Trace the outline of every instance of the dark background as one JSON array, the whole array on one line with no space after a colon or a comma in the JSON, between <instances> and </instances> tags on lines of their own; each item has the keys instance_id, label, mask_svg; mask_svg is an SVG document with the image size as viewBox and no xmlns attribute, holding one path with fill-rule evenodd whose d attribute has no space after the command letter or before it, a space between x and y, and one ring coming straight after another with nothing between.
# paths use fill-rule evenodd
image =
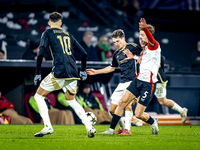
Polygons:
<instances>
[{"instance_id":1,"label":"dark background","mask_svg":"<svg viewBox=\"0 0 200 150\"><path fill-rule=\"evenodd\" d=\"M32 80L35 70L35 61L31 62L19 62L30 41L39 42L42 33L46 28L48 20L44 19L44 14L56 11L61 12L69 12L69 16L63 19L63 23L79 42L81 40L85 30L92 30L98 39L101 35L111 33L116 29L120 28L124 30L126 35L126 39L133 38L136 43L138 43L138 37L134 35L138 33L138 24L140 17L144 17L148 23L152 24L156 28L155 39L161 44L162 54L166 57L165 66L165 70L169 79L167 97L174 100L182 106L189 108L188 115L192 118L198 118L200 115L200 71L193 72L191 69L191 61L190 57L192 52L197 51L197 43L200 39L200 18L199 3L195 0L191 0L191 5L188 0L139 0L140 7L138 11L132 6L133 0L127 0L126 8L122 7L125 1L121 0L64 0L27 0L0 0L0 35L3 34L7 36L3 40L7 42L7 59L12 61L0 61L0 86L5 97L14 103L17 111L21 114L23 114L23 96L27 88L26 83L27 80ZM106 81L99 80L102 82L107 86L108 83L113 91L119 82L119 69L112 75L109 74ZM8 28L7 23L2 23L2 19L10 12L13 14L14 18L7 18L7 22L12 21L22 26L21 30ZM33 12L35 14L34 18L39 22L34 25L27 25L28 19L30 21L29 14ZM51 70L51 63L45 62L43 68L44 76ZM91 61L89 67L98 68L102 68L109 65L108 63L101 63L99 66L92 62ZM16 43L21 40L26 43L26 47L21 47ZM31 35L31 30L36 30L39 35ZM127 11L128 6L132 9L131 13ZM141 12L139 16L135 14L137 11ZM168 40L168 43L164 43L163 39ZM25 20L25 23L21 23L20 20ZM94 79L90 78L91 82L95 82ZM170 110L170 114L175 112ZM105 78L100 76L98 79Z\"/></svg>"}]
</instances>

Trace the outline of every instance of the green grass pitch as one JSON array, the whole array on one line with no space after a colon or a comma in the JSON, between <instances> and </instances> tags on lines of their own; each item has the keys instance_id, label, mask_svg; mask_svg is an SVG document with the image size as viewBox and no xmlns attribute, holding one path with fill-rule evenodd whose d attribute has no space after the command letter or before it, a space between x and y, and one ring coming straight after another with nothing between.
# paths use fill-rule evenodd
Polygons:
<instances>
[{"instance_id":1,"label":"green grass pitch","mask_svg":"<svg viewBox=\"0 0 200 150\"><path fill-rule=\"evenodd\" d=\"M200 150L200 126L159 126L159 135L152 135L151 131L150 126L146 126L138 127L132 126L131 129L132 135L125 136L121 135L99 135L98 133L105 131L106 128L109 128L109 125L95 125L97 132L94 138L88 138L87 133L83 125L53 125L54 131L54 135L47 135L43 137L34 137L34 133L40 131L43 127L43 125L0 125L0 150L55 150L59 149L66 150L101 150L122 150L124 149L135 150L133 149L142 150Z\"/></svg>"}]
</instances>

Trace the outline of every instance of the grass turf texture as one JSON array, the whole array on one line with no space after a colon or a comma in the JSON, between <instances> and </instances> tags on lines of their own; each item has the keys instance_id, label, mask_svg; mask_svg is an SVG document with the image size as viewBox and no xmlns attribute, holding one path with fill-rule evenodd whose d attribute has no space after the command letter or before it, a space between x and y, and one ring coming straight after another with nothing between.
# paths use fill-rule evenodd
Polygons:
<instances>
[{"instance_id":1,"label":"grass turf texture","mask_svg":"<svg viewBox=\"0 0 200 150\"><path fill-rule=\"evenodd\" d=\"M35 133L40 131L43 127L43 125L0 125L0 150L33 150L47 150L51 149L55 150L59 149L88 150L96 150L101 149L106 150L137 149L144 150L142 149L154 150L158 149L160 150L165 149L170 150L174 149L181 150L200 150L200 126L159 126L159 130L160 130L158 135L152 135L151 131L150 126L134 127L136 126L131 127L131 131L133 135L124 136L122 135L99 135L98 133L105 131L106 128L109 128L109 125L95 125L97 132L94 138L88 138L87 133L83 125L53 125L54 131L54 135L47 135L43 137L34 137Z\"/></svg>"}]
</instances>

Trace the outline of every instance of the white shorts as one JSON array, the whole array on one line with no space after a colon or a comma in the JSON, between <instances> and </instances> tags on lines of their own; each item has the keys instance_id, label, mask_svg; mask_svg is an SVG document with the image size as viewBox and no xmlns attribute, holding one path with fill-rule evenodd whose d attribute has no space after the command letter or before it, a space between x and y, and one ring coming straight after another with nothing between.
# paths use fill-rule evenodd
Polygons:
<instances>
[{"instance_id":1,"label":"white shorts","mask_svg":"<svg viewBox=\"0 0 200 150\"><path fill-rule=\"evenodd\" d=\"M166 89L167 82L163 83L156 83L156 89L155 94L157 98L164 98L165 97L167 92Z\"/></svg>"},{"instance_id":2,"label":"white shorts","mask_svg":"<svg viewBox=\"0 0 200 150\"><path fill-rule=\"evenodd\" d=\"M54 77L52 73L49 74L44 78L40 84L40 87L46 90L46 91L50 91L51 92L56 90L63 89L64 92L68 91L73 94L77 93L76 92L77 84L77 79L67 79L69 80L63 79L59 79Z\"/></svg>"},{"instance_id":3,"label":"white shorts","mask_svg":"<svg viewBox=\"0 0 200 150\"><path fill-rule=\"evenodd\" d=\"M119 83L117 87L113 93L111 97L111 103L113 104L118 105L118 104L120 100L123 96L127 88L130 84L132 81L128 81L130 82L120 83Z\"/></svg>"}]
</instances>

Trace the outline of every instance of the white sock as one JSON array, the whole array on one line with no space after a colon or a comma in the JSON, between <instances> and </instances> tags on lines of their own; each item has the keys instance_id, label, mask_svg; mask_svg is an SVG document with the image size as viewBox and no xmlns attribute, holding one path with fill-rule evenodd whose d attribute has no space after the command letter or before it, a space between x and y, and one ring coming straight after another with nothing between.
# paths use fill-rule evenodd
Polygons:
<instances>
[{"instance_id":1,"label":"white sock","mask_svg":"<svg viewBox=\"0 0 200 150\"><path fill-rule=\"evenodd\" d=\"M74 99L72 100L66 100L66 101L74 110L78 116L80 118L82 122L85 126L87 131L91 129L92 127L92 126L89 121L88 117L87 117L85 112L82 106Z\"/></svg>"},{"instance_id":2,"label":"white sock","mask_svg":"<svg viewBox=\"0 0 200 150\"><path fill-rule=\"evenodd\" d=\"M125 129L129 130L130 132L131 121L133 116L133 112L131 111L125 111Z\"/></svg>"},{"instance_id":3,"label":"white sock","mask_svg":"<svg viewBox=\"0 0 200 150\"><path fill-rule=\"evenodd\" d=\"M180 114L184 112L183 108L178 105L178 104L174 102L174 107L173 105L172 109L179 112Z\"/></svg>"},{"instance_id":4,"label":"white sock","mask_svg":"<svg viewBox=\"0 0 200 150\"><path fill-rule=\"evenodd\" d=\"M52 128L51 122L50 121L48 112L48 108L44 100L45 97L42 96L36 93L34 96L35 99L39 110L40 116L42 117L44 124L45 128L46 127Z\"/></svg>"},{"instance_id":5,"label":"white sock","mask_svg":"<svg viewBox=\"0 0 200 150\"><path fill-rule=\"evenodd\" d=\"M118 126L119 126L121 130L124 129L125 129L125 125L121 117L120 120L118 122Z\"/></svg>"}]
</instances>

